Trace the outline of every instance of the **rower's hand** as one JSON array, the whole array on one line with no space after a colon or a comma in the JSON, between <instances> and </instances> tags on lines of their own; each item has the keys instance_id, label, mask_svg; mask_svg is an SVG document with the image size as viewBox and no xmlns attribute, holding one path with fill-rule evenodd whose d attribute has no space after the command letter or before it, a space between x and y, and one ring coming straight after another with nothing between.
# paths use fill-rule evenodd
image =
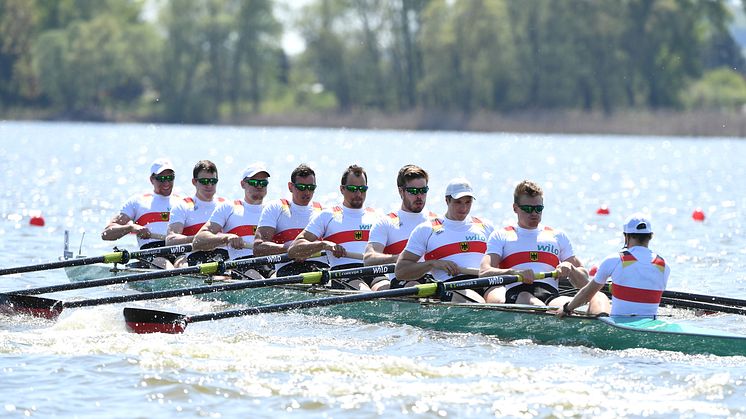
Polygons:
<instances>
[{"instance_id":1,"label":"rower's hand","mask_svg":"<svg viewBox=\"0 0 746 419\"><path fill-rule=\"evenodd\" d=\"M556 266L556 270L558 273L558 277L561 278L569 278L572 272L574 271L575 267L572 263L565 261Z\"/></svg>"},{"instance_id":2,"label":"rower's hand","mask_svg":"<svg viewBox=\"0 0 746 419\"><path fill-rule=\"evenodd\" d=\"M451 261L443 260L431 260L431 265L433 269L438 269L443 270L447 272L449 276L454 277L459 275L461 269L457 264Z\"/></svg>"},{"instance_id":3,"label":"rower's hand","mask_svg":"<svg viewBox=\"0 0 746 419\"><path fill-rule=\"evenodd\" d=\"M526 269L522 270L518 270L517 273L521 278L521 282L525 284L531 284L533 283L535 278L535 274L533 270L531 269Z\"/></svg>"},{"instance_id":4,"label":"rower's hand","mask_svg":"<svg viewBox=\"0 0 746 419\"><path fill-rule=\"evenodd\" d=\"M138 225L133 223L133 231L136 235L139 238L144 239L148 239L151 237L151 233L149 229L146 227Z\"/></svg>"},{"instance_id":5,"label":"rower's hand","mask_svg":"<svg viewBox=\"0 0 746 419\"><path fill-rule=\"evenodd\" d=\"M227 234L226 243L226 245L231 247L235 249L242 249L245 247L243 238L235 234Z\"/></svg>"},{"instance_id":6,"label":"rower's hand","mask_svg":"<svg viewBox=\"0 0 746 419\"><path fill-rule=\"evenodd\" d=\"M337 243L325 241L324 243L325 243L324 249L328 251L331 251L334 257L341 258L346 256L346 249L340 245L336 244Z\"/></svg>"}]
</instances>

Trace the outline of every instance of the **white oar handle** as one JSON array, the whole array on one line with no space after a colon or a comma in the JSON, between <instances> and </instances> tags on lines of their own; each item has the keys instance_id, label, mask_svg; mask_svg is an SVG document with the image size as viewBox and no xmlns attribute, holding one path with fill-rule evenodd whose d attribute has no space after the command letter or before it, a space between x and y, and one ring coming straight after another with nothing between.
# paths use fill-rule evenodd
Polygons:
<instances>
[{"instance_id":1,"label":"white oar handle","mask_svg":"<svg viewBox=\"0 0 746 419\"><path fill-rule=\"evenodd\" d=\"M248 242L244 240L243 243L243 249L253 249L254 245L253 242Z\"/></svg>"},{"instance_id":2,"label":"white oar handle","mask_svg":"<svg viewBox=\"0 0 746 419\"><path fill-rule=\"evenodd\" d=\"M346 252L345 257L347 258L359 260L363 260L364 259L364 255L360 253L350 252Z\"/></svg>"},{"instance_id":3,"label":"white oar handle","mask_svg":"<svg viewBox=\"0 0 746 419\"><path fill-rule=\"evenodd\" d=\"M151 239L158 240L165 240L167 235L155 233L151 233L149 238Z\"/></svg>"}]
</instances>

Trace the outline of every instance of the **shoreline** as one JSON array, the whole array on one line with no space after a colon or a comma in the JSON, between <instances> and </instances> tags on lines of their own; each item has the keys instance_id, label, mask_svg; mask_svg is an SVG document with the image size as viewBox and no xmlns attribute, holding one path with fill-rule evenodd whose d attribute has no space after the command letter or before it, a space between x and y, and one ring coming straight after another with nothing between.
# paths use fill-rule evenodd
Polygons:
<instances>
[{"instance_id":1,"label":"shoreline","mask_svg":"<svg viewBox=\"0 0 746 419\"><path fill-rule=\"evenodd\" d=\"M303 127L432 131L499 132L530 134L580 134L694 137L746 137L746 113L711 111L621 111L608 116L598 112L536 110L506 113L481 112L471 115L455 112L414 110L395 114L388 114L372 111L297 113L250 115L232 119L210 122L203 125L220 125L284 127ZM114 123L171 123L156 119L138 118L122 115L104 115L88 118L78 118L29 110L15 110L1 116L0 120L91 122Z\"/></svg>"}]
</instances>

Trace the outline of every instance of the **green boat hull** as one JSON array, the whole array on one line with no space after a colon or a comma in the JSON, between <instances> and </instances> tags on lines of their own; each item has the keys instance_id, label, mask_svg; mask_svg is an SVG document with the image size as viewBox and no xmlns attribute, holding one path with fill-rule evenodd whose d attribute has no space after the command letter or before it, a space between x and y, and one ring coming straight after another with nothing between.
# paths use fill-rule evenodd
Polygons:
<instances>
[{"instance_id":1,"label":"green boat hull","mask_svg":"<svg viewBox=\"0 0 746 419\"><path fill-rule=\"evenodd\" d=\"M620 350L636 348L675 351L691 354L711 354L725 356L746 356L746 336L666 320L634 317L620 318L581 316L558 319L552 314L530 306L483 304L463 304L447 303L434 300L400 299L382 299L326 307L301 310L306 313L325 316L338 316L374 323L388 322L447 332L476 333L493 336L507 340L525 339L544 344L579 345L611 350ZM196 297L207 300L217 300L236 305L254 306L348 294L354 291L331 290L313 286L299 285L205 294ZM143 292L205 285L205 276L183 276L179 277L130 283L130 287ZM132 269L109 272L108 276L133 273Z\"/></svg>"},{"instance_id":2,"label":"green boat hull","mask_svg":"<svg viewBox=\"0 0 746 419\"><path fill-rule=\"evenodd\" d=\"M527 339L542 344L579 345L611 350L642 348L682 352L689 354L710 354L724 356L746 356L746 336L667 320L633 317L615 317L573 316L560 319L542 309L530 306L503 304L459 304L430 300L404 299L382 299L326 307L301 310L306 313L324 316L338 316L374 323L388 322L447 332L476 333L493 336L507 340ZM201 295L206 299L216 299L233 304L253 306L323 297L351 293L304 286L289 286L282 289L259 289Z\"/></svg>"}]
</instances>

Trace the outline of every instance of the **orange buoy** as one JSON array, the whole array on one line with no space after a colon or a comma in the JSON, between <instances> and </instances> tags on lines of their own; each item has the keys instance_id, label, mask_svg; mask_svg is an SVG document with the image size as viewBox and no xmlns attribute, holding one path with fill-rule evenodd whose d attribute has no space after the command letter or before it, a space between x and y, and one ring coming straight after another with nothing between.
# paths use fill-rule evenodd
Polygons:
<instances>
[{"instance_id":1,"label":"orange buoy","mask_svg":"<svg viewBox=\"0 0 746 419\"><path fill-rule=\"evenodd\" d=\"M702 209L701 208L697 208L693 211L692 215L692 219L695 221L701 222L705 220L705 215Z\"/></svg>"},{"instance_id":2,"label":"orange buoy","mask_svg":"<svg viewBox=\"0 0 746 419\"><path fill-rule=\"evenodd\" d=\"M601 215L609 215L610 213L610 211L607 205L606 204L602 204L596 211L596 214Z\"/></svg>"},{"instance_id":3,"label":"orange buoy","mask_svg":"<svg viewBox=\"0 0 746 419\"><path fill-rule=\"evenodd\" d=\"M30 218L29 223L30 225L35 226L43 227L45 225L45 221L43 217L40 215L35 215Z\"/></svg>"}]
</instances>

